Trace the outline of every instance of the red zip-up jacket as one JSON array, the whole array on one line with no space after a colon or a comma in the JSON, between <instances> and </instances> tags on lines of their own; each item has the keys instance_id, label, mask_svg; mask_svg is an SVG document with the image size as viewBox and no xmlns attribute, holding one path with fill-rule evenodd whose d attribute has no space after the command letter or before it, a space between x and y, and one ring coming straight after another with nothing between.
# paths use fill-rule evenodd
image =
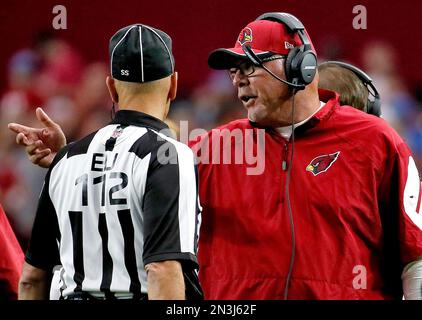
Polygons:
<instances>
[{"instance_id":1,"label":"red zip-up jacket","mask_svg":"<svg viewBox=\"0 0 422 320\"><path fill-rule=\"evenodd\" d=\"M200 198L203 209L199 245L200 279L206 299L283 299L292 253L292 231L286 195L286 179L291 164L290 199L295 235L295 255L288 295L288 299L402 299L401 273L405 265L422 255L422 234L421 195L419 175L409 149L395 131L383 120L346 106L339 106L338 94L320 89L320 99L327 104L306 123L295 130L294 157L291 163L292 143L287 141L276 130L266 129L260 139L259 130L246 119L234 121L217 129L232 133L237 129L249 143L234 138L219 142L215 129L191 145L201 160L199 164ZM250 158L245 157L252 149L261 156L261 163L265 164L261 174ZM224 154L233 164L216 163L218 158L222 161Z\"/></svg>"}]
</instances>

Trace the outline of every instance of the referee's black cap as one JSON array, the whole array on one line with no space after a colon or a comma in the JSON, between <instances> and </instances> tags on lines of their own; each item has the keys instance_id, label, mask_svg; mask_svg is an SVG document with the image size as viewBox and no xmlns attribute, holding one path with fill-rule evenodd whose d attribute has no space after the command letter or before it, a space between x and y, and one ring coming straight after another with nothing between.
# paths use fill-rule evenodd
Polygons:
<instances>
[{"instance_id":1,"label":"referee's black cap","mask_svg":"<svg viewBox=\"0 0 422 320\"><path fill-rule=\"evenodd\" d=\"M109 47L111 73L113 78L122 81L142 83L156 80L164 78L174 73L174 58L172 52L172 41L169 35L158 29L142 24L134 24L123 28L116 32L110 40Z\"/></svg>"}]
</instances>

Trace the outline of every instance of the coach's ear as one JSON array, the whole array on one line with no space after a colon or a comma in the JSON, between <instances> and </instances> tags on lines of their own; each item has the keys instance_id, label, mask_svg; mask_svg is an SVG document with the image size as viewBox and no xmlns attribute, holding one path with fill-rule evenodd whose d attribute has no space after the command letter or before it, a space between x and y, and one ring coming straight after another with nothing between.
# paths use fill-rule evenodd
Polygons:
<instances>
[{"instance_id":1,"label":"coach's ear","mask_svg":"<svg viewBox=\"0 0 422 320\"><path fill-rule=\"evenodd\" d=\"M115 80L109 76L107 76L106 80L106 84L112 101L115 103L118 103L118 94L115 85Z\"/></svg>"},{"instance_id":2,"label":"coach's ear","mask_svg":"<svg viewBox=\"0 0 422 320\"><path fill-rule=\"evenodd\" d=\"M171 75L170 80L171 78L171 83L168 97L170 101L172 101L176 98L177 92L178 72L175 72Z\"/></svg>"}]
</instances>

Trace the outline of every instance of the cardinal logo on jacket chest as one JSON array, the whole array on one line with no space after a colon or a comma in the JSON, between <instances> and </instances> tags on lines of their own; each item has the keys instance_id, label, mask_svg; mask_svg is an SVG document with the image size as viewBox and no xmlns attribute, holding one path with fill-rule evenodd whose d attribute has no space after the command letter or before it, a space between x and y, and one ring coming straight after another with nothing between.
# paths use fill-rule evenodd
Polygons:
<instances>
[{"instance_id":1,"label":"cardinal logo on jacket chest","mask_svg":"<svg viewBox=\"0 0 422 320\"><path fill-rule=\"evenodd\" d=\"M324 155L321 155L316 157L310 162L306 168L306 171L313 172L311 173L315 176L319 174L327 171L337 159L341 151L337 151L337 152Z\"/></svg>"}]
</instances>

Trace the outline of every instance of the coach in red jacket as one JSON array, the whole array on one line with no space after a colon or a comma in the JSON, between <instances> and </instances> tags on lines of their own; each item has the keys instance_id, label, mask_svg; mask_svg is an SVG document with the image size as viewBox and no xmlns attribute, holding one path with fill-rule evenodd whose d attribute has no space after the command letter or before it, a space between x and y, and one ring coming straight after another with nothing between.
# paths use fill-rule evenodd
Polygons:
<instances>
[{"instance_id":1,"label":"coach in red jacket","mask_svg":"<svg viewBox=\"0 0 422 320\"><path fill-rule=\"evenodd\" d=\"M191 147L199 151L200 198L203 209L203 222L199 242L200 278L207 299L402 299L404 283L408 298L421 298L421 261L416 260L422 255L422 225L420 180L410 150L396 132L383 120L349 107L340 107L338 94L328 91L318 90L318 75L301 91L296 87L281 82L264 68L286 81L294 83L295 74L286 76L286 68L291 70L295 62L300 70L301 57L292 57L290 51L304 45L303 37L287 29L285 22L263 19L251 23L241 31L234 48L216 50L209 56L209 65L216 69L227 69L238 92L238 96L247 110L249 119L237 120L212 131ZM246 42L263 65L254 64L248 57L243 46ZM294 143L292 135L292 101L295 91L294 130ZM248 162L246 156L251 149L255 155L255 163ZM236 159L240 148L245 160ZM229 132L233 138L226 139Z\"/></svg>"}]
</instances>

